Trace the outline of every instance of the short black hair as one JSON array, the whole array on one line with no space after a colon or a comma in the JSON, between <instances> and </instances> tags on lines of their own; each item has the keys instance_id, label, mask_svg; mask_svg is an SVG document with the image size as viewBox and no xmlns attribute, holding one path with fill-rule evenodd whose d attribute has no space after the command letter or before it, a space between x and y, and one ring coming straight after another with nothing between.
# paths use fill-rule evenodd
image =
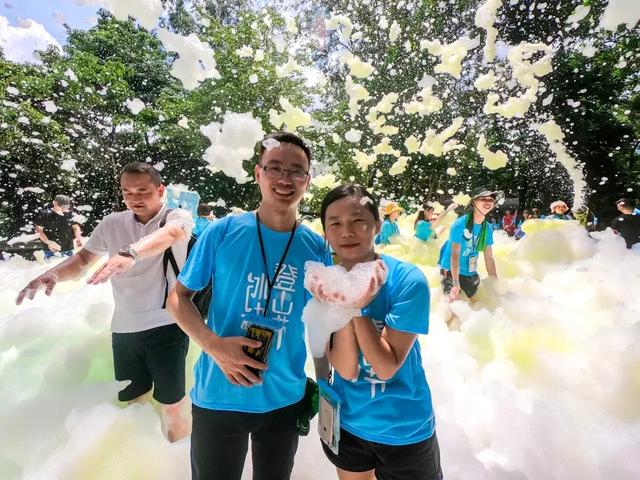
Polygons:
<instances>
[{"instance_id":1,"label":"short black hair","mask_svg":"<svg viewBox=\"0 0 640 480\"><path fill-rule=\"evenodd\" d=\"M368 209L373 216L376 222L380 221L379 207L377 199L362 186L352 183L348 183L337 187L328 192L323 199L320 210L320 217L323 228L324 231L325 227L325 223L326 211L331 204L343 198L353 198L361 200L366 197L371 201L366 201L363 206Z\"/></svg>"},{"instance_id":2,"label":"short black hair","mask_svg":"<svg viewBox=\"0 0 640 480\"><path fill-rule=\"evenodd\" d=\"M197 208L197 214L198 216L205 217L209 215L213 210L213 206L209 205L205 203L200 203Z\"/></svg>"},{"instance_id":3,"label":"short black hair","mask_svg":"<svg viewBox=\"0 0 640 480\"><path fill-rule=\"evenodd\" d=\"M160 186L162 183L162 179L160 173L151 165L147 163L139 162L133 162L126 165L121 171L118 178L119 182L124 173L137 174L146 174L150 176L152 181L156 187Z\"/></svg>"},{"instance_id":4,"label":"short black hair","mask_svg":"<svg viewBox=\"0 0 640 480\"><path fill-rule=\"evenodd\" d=\"M259 152L259 158L261 162L262 157L267 148L264 144L265 140L273 139L281 143L286 143L295 145L299 147L303 150L307 157L309 164L309 168L311 165L311 151L309 147L302 138L292 133L288 132L273 132L265 137L260 141Z\"/></svg>"}]
</instances>

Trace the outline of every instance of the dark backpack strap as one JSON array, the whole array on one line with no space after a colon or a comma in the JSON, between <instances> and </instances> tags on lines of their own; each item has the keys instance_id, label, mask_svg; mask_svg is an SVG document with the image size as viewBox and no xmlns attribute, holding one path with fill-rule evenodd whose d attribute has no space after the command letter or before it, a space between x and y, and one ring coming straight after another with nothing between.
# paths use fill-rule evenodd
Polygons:
<instances>
[{"instance_id":1,"label":"dark backpack strap","mask_svg":"<svg viewBox=\"0 0 640 480\"><path fill-rule=\"evenodd\" d=\"M163 269L165 280L165 291L162 309L166 309L166 303L168 296L168 277L167 279L168 264L170 263L176 278L176 280L180 273L180 269L171 247L168 247L163 254ZM223 242L230 224L231 222L231 215L227 218L220 242L217 247ZM166 222L166 217L171 210L168 210L160 223L160 229Z\"/></svg>"},{"instance_id":2,"label":"dark backpack strap","mask_svg":"<svg viewBox=\"0 0 640 480\"><path fill-rule=\"evenodd\" d=\"M170 247L164 251L163 256L163 269L165 281L165 288L162 309L166 309L166 303L168 296L168 290L167 267L171 257L173 258L172 267L175 262L175 257L174 259L171 247ZM159 224L159 229L165 226L168 215L175 209L167 209L164 214Z\"/></svg>"}]
</instances>

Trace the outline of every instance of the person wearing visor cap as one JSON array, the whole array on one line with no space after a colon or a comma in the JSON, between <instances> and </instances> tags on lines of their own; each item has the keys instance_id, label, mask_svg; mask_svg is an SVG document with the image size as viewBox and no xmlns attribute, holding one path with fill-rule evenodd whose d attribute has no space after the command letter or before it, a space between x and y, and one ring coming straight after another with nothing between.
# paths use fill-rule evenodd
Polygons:
<instances>
[{"instance_id":1,"label":"person wearing visor cap","mask_svg":"<svg viewBox=\"0 0 640 480\"><path fill-rule=\"evenodd\" d=\"M400 234L400 232L397 220L403 209L396 204L392 202L385 205L382 210L384 216L384 220L382 224L380 233L376 236L375 241L376 244L381 244L386 245L391 243L391 238Z\"/></svg>"},{"instance_id":2,"label":"person wearing visor cap","mask_svg":"<svg viewBox=\"0 0 640 480\"><path fill-rule=\"evenodd\" d=\"M497 277L496 267L492 252L493 236L493 229L488 225L487 216L503 196L501 191L492 191L484 187L479 187L471 192L471 199L463 215L452 224L449 238L441 248L439 262L443 293L448 296L450 302L460 299L460 292L464 291L468 298L472 298L475 294L480 283L480 278L477 272L477 262L480 252L483 252L486 269L489 275ZM453 316L446 322L451 326Z\"/></svg>"},{"instance_id":3,"label":"person wearing visor cap","mask_svg":"<svg viewBox=\"0 0 640 480\"><path fill-rule=\"evenodd\" d=\"M561 200L553 201L550 206L551 214L545 217L545 219L571 220L573 218L567 214L569 208L565 202Z\"/></svg>"},{"instance_id":4,"label":"person wearing visor cap","mask_svg":"<svg viewBox=\"0 0 640 480\"><path fill-rule=\"evenodd\" d=\"M39 239L48 247L44 250L45 258L50 258L55 255L62 256L72 256L74 247L82 247L81 230L79 225L72 220L72 216L70 212L71 206L71 200L69 196L65 195L57 195L54 199L51 207L43 210L35 219L35 229Z\"/></svg>"}]
</instances>

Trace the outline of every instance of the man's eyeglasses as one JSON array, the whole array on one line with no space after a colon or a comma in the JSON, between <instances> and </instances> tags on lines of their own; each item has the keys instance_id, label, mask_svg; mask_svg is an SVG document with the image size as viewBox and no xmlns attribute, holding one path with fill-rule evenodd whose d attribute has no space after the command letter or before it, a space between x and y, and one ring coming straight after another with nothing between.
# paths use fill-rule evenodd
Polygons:
<instances>
[{"instance_id":1,"label":"man's eyeglasses","mask_svg":"<svg viewBox=\"0 0 640 480\"><path fill-rule=\"evenodd\" d=\"M290 170L282 168L278 166L260 165L262 164L258 165L265 171L267 177L274 179L282 179L285 175L292 180L300 182L306 180L308 175L308 171L296 170Z\"/></svg>"}]
</instances>

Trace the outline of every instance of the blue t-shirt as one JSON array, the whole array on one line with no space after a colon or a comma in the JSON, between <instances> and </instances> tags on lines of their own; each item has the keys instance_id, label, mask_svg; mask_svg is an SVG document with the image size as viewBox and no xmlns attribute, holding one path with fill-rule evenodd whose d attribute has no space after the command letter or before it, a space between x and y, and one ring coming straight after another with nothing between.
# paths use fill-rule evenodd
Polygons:
<instances>
[{"instance_id":1,"label":"blue t-shirt","mask_svg":"<svg viewBox=\"0 0 640 480\"><path fill-rule=\"evenodd\" d=\"M462 215L452 224L449 238L443 245L440 254L439 264L441 268L451 271L451 260L452 242L456 243L461 245L460 258L460 275L471 276L478 272L470 271L469 266L471 257L478 257L477 244L482 224L473 223L473 235L466 234L469 238L465 238L467 215ZM486 246L493 246L493 229L489 228L489 224L487 224L487 239Z\"/></svg>"},{"instance_id":2,"label":"blue t-shirt","mask_svg":"<svg viewBox=\"0 0 640 480\"><path fill-rule=\"evenodd\" d=\"M332 387L341 398L341 427L352 434L369 441L392 445L407 445L429 439L435 431L435 420L430 391L423 366L420 345L416 339L405 361L392 378L386 381L379 379L360 351L358 379L352 381L344 380L336 371ZM422 272L415 266L385 255L380 256L388 268L388 279L366 310L379 332L386 326L398 331L415 334L428 334L430 294L428 283Z\"/></svg>"},{"instance_id":3,"label":"blue t-shirt","mask_svg":"<svg viewBox=\"0 0 640 480\"><path fill-rule=\"evenodd\" d=\"M207 218L203 217L196 217L194 227L192 231L192 235L196 237L200 236L203 231L213 222Z\"/></svg>"},{"instance_id":4,"label":"blue t-shirt","mask_svg":"<svg viewBox=\"0 0 640 480\"><path fill-rule=\"evenodd\" d=\"M375 241L376 244L391 244L391 237L395 236L400 234L399 225L395 222L394 222L387 218L382 222L380 233L376 236Z\"/></svg>"},{"instance_id":5,"label":"blue t-shirt","mask_svg":"<svg viewBox=\"0 0 640 480\"><path fill-rule=\"evenodd\" d=\"M419 239L423 241L427 241L430 237L432 233L431 223L423 220L417 221L415 232L415 236Z\"/></svg>"},{"instance_id":6,"label":"blue t-shirt","mask_svg":"<svg viewBox=\"0 0 640 480\"><path fill-rule=\"evenodd\" d=\"M263 384L250 387L237 386L230 383L210 356L202 352L195 366L195 383L191 393L192 402L201 408L254 413L262 413L294 404L303 397L306 383L305 366L306 359L305 332L301 317L303 309L310 296L303 287L304 263L309 260L331 264L331 258L322 238L304 225L298 226L286 259L274 286L270 301L269 318L264 317L268 288L267 278L258 240L256 216L251 212L214 221L199 237L178 279L189 290L200 290L213 280L212 302L206 323L213 332L222 337L244 336L250 324L258 323L275 330L267 362L268 368L263 375ZM272 278L289 239L290 232L276 232L262 225L261 230L265 246L269 277Z\"/></svg>"}]
</instances>

